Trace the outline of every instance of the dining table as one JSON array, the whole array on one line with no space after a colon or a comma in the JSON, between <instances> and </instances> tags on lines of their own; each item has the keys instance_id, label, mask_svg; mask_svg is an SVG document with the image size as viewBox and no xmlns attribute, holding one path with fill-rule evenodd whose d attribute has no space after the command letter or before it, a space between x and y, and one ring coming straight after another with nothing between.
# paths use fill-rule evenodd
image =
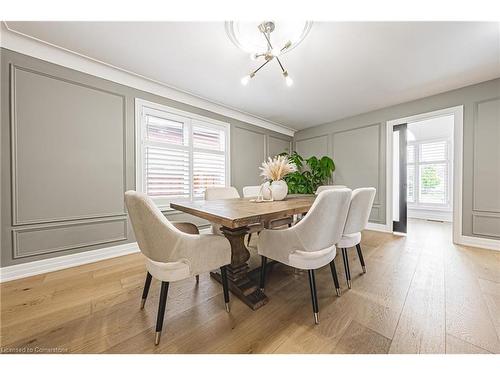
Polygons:
<instances>
[{"instance_id":1,"label":"dining table","mask_svg":"<svg viewBox=\"0 0 500 375\"><path fill-rule=\"evenodd\" d=\"M258 286L257 281L250 276L252 271L249 266L250 253L245 243L245 235L263 229L275 227L279 223L296 215L304 214L310 209L315 199L315 195L289 194L284 200L276 201L267 201L257 202L255 198L242 198L211 200L191 200L170 202L170 208L184 212L206 220L219 227L223 235L228 239L231 249L231 262L227 269L229 287L232 293L254 310L260 308L270 300ZM220 272L214 271L210 275L216 280L221 282Z\"/></svg>"}]
</instances>

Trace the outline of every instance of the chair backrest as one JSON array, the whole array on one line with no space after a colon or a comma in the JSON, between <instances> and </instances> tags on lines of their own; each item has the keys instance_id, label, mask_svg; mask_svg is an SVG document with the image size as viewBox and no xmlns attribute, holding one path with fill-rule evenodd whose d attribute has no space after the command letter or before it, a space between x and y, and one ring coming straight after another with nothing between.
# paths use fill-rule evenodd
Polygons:
<instances>
[{"instance_id":1,"label":"chair backrest","mask_svg":"<svg viewBox=\"0 0 500 375\"><path fill-rule=\"evenodd\" d=\"M321 192L327 190L342 188L346 188L346 186L342 185L323 185L318 187L315 193L317 195Z\"/></svg>"},{"instance_id":2,"label":"chair backrest","mask_svg":"<svg viewBox=\"0 0 500 375\"><path fill-rule=\"evenodd\" d=\"M225 199L240 198L240 196L236 188L232 187L210 187L205 189L205 200L212 200Z\"/></svg>"},{"instance_id":3,"label":"chair backrest","mask_svg":"<svg viewBox=\"0 0 500 375\"><path fill-rule=\"evenodd\" d=\"M303 247L306 251L318 251L330 247L338 242L341 238L345 224L349 207L349 203L351 198L351 190L346 188L333 189L327 190L320 193L310 209L303 219L290 229L296 231L302 243Z\"/></svg>"},{"instance_id":4,"label":"chair backrest","mask_svg":"<svg viewBox=\"0 0 500 375\"><path fill-rule=\"evenodd\" d=\"M351 201L344 231L344 234L350 234L360 232L365 229L366 225L367 225L376 192L375 188L372 187L368 188L363 188L355 189L352 193Z\"/></svg>"},{"instance_id":5,"label":"chair backrest","mask_svg":"<svg viewBox=\"0 0 500 375\"><path fill-rule=\"evenodd\" d=\"M257 197L259 194L261 190L261 185L256 185L258 186L247 186L243 187L243 197L247 198L248 197Z\"/></svg>"},{"instance_id":6,"label":"chair backrest","mask_svg":"<svg viewBox=\"0 0 500 375\"><path fill-rule=\"evenodd\" d=\"M162 262L177 261L177 259L170 259L170 255L179 237L185 235L175 227L161 212L151 199L145 194L134 191L127 191L125 194L125 201L137 242L142 253L147 257L155 261Z\"/></svg>"}]
</instances>

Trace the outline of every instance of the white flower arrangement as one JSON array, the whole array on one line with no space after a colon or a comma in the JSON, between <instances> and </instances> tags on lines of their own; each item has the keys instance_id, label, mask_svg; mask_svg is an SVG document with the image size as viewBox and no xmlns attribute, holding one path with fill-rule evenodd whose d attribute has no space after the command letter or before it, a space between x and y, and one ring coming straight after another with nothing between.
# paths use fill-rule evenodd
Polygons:
<instances>
[{"instance_id":1,"label":"white flower arrangement","mask_svg":"<svg viewBox=\"0 0 500 375\"><path fill-rule=\"evenodd\" d=\"M260 175L264 177L265 180L272 181L280 181L285 176L298 170L294 163L290 162L287 156L278 155L273 158L269 157L268 160L263 162L262 167L258 167L261 171Z\"/></svg>"}]
</instances>

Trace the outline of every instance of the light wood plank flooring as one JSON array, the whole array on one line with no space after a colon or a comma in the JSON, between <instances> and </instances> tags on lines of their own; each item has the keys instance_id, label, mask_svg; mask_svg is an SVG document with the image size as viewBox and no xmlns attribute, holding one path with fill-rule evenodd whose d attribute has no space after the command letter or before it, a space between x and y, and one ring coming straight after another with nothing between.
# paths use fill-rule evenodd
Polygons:
<instances>
[{"instance_id":1,"label":"light wood plank flooring","mask_svg":"<svg viewBox=\"0 0 500 375\"><path fill-rule=\"evenodd\" d=\"M255 312L235 298L231 299L231 314L224 312L221 286L206 275L201 275L199 286L193 279L171 284L162 339L160 346L154 346L154 329L160 284L154 280L145 310L139 309L145 271L141 255L136 254L1 284L1 327L0 346L4 352L17 348L25 351L44 352L55 350L59 352L110 353L500 353L500 252L455 246L451 242L451 224L412 220L407 237L365 231L362 243L368 273L363 275L354 248L349 251L353 279L351 291L346 288L341 257L337 257L336 263L343 292L342 297L336 297L331 276L327 267L316 272L320 313L320 326L313 323L307 273L276 265L269 276L266 290L271 302Z\"/></svg>"}]
</instances>

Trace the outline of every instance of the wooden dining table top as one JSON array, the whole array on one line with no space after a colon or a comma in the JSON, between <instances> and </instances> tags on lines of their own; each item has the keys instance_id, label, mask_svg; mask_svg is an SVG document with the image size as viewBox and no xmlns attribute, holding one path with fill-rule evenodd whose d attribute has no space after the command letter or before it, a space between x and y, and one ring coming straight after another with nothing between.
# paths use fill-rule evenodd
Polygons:
<instances>
[{"instance_id":1,"label":"wooden dining table top","mask_svg":"<svg viewBox=\"0 0 500 375\"><path fill-rule=\"evenodd\" d=\"M251 198L242 198L211 200L178 201L170 203L171 208L188 213L225 227L233 229L240 228L259 223L264 223L283 218L289 217L295 214L301 214L307 212L312 205L315 199L315 195L290 194L283 201L259 202L251 202Z\"/></svg>"}]
</instances>

